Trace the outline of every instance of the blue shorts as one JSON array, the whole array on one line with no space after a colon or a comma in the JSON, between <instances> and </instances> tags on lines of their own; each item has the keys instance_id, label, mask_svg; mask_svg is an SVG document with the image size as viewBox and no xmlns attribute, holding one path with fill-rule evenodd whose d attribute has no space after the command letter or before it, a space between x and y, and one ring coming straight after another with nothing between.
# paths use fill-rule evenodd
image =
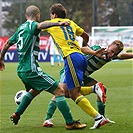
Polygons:
<instances>
[{"instance_id":1,"label":"blue shorts","mask_svg":"<svg viewBox=\"0 0 133 133\"><path fill-rule=\"evenodd\" d=\"M69 91L70 90L74 88L77 87L84 85L82 83L84 73L87 67L87 62L86 58L83 54L77 53L73 53L71 54L64 59L64 63L65 67L64 65L65 73L65 81L67 85Z\"/></svg>"},{"instance_id":2,"label":"blue shorts","mask_svg":"<svg viewBox=\"0 0 133 133\"><path fill-rule=\"evenodd\" d=\"M82 83L83 81L83 86L88 86L90 82L94 81L96 79L93 79L93 78L89 76L89 73L87 77L84 73L83 79ZM58 81L60 83L65 83L66 85L65 72L64 68L63 67L60 71L60 76L59 74L60 77Z\"/></svg>"}]
</instances>

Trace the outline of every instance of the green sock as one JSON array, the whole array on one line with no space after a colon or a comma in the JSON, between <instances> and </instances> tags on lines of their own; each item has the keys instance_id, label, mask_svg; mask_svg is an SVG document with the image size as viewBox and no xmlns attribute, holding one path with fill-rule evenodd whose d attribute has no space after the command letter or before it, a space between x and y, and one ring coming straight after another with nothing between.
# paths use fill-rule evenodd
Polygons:
<instances>
[{"instance_id":1,"label":"green sock","mask_svg":"<svg viewBox=\"0 0 133 133\"><path fill-rule=\"evenodd\" d=\"M16 111L19 115L22 115L23 113L26 109L34 97L30 92L27 92L25 96L23 98L18 107Z\"/></svg>"},{"instance_id":2,"label":"green sock","mask_svg":"<svg viewBox=\"0 0 133 133\"><path fill-rule=\"evenodd\" d=\"M46 120L52 118L53 115L57 107L56 104L56 102L52 100L50 100L48 107L47 113L45 119Z\"/></svg>"},{"instance_id":3,"label":"green sock","mask_svg":"<svg viewBox=\"0 0 133 133\"><path fill-rule=\"evenodd\" d=\"M67 124L72 124L74 121L72 117L71 112L66 102L66 100L64 96L56 96L56 104L58 108L62 114Z\"/></svg>"},{"instance_id":4,"label":"green sock","mask_svg":"<svg viewBox=\"0 0 133 133\"><path fill-rule=\"evenodd\" d=\"M97 105L98 111L100 114L104 116L105 114L105 106L106 104L100 101L97 101Z\"/></svg>"}]
</instances>

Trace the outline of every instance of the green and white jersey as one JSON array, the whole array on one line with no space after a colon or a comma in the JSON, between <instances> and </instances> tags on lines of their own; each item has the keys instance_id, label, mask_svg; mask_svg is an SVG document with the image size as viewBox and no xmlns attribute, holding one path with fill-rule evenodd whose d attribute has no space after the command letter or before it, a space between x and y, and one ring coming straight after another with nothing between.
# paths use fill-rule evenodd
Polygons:
<instances>
[{"instance_id":1,"label":"green and white jersey","mask_svg":"<svg viewBox=\"0 0 133 133\"><path fill-rule=\"evenodd\" d=\"M12 42L12 43L17 45L18 57L19 64L18 65L17 71L20 72L32 71L32 72L36 71L37 68L39 68L38 61L38 54L40 50L39 45L39 40L40 42L39 36L40 30L37 29L37 24L39 23L34 21L28 20L20 26L17 30L12 37L10 37L9 41Z\"/></svg>"},{"instance_id":2,"label":"green and white jersey","mask_svg":"<svg viewBox=\"0 0 133 133\"><path fill-rule=\"evenodd\" d=\"M99 69L107 63L111 61L112 60L108 60L105 58L100 58L96 56L90 54L86 54L88 55L85 55L87 59L88 63L87 68L85 73L85 77L86 75L87 77L94 72ZM101 49L101 47L96 45L95 45L91 47L90 48L95 51ZM117 57L116 57L113 59L117 59Z\"/></svg>"}]
</instances>

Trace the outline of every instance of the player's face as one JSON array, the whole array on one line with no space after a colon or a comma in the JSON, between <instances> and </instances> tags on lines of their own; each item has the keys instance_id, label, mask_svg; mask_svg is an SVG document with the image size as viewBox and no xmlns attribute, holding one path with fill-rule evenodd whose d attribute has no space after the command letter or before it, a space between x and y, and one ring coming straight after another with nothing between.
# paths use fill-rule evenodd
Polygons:
<instances>
[{"instance_id":1,"label":"player's face","mask_svg":"<svg viewBox=\"0 0 133 133\"><path fill-rule=\"evenodd\" d=\"M38 12L36 16L36 21L39 22L40 22L40 12Z\"/></svg>"},{"instance_id":2,"label":"player's face","mask_svg":"<svg viewBox=\"0 0 133 133\"><path fill-rule=\"evenodd\" d=\"M107 51L106 57L109 61L110 60L119 54L119 50L117 46L115 45L109 45Z\"/></svg>"}]
</instances>

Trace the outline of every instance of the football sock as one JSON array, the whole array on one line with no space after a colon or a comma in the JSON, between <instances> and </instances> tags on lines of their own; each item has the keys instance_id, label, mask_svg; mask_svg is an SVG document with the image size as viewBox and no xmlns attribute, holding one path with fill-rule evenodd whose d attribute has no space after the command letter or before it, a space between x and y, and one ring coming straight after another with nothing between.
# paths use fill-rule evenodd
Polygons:
<instances>
[{"instance_id":1,"label":"football sock","mask_svg":"<svg viewBox=\"0 0 133 133\"><path fill-rule=\"evenodd\" d=\"M92 86L92 93L95 93L96 85L96 84Z\"/></svg>"},{"instance_id":2,"label":"football sock","mask_svg":"<svg viewBox=\"0 0 133 133\"><path fill-rule=\"evenodd\" d=\"M18 109L17 107L16 111L19 115L19 117L22 113L23 115L23 113L26 109L32 100L33 100L34 96L29 92L27 92L24 96L22 100L18 106Z\"/></svg>"},{"instance_id":3,"label":"football sock","mask_svg":"<svg viewBox=\"0 0 133 133\"><path fill-rule=\"evenodd\" d=\"M87 95L91 93L92 93L92 87L86 86L82 87L81 86L80 93L83 95Z\"/></svg>"},{"instance_id":4,"label":"football sock","mask_svg":"<svg viewBox=\"0 0 133 133\"><path fill-rule=\"evenodd\" d=\"M52 118L53 115L57 107L56 105L56 101L50 100L49 105L48 103L48 108L47 113L45 119L46 120Z\"/></svg>"},{"instance_id":5,"label":"football sock","mask_svg":"<svg viewBox=\"0 0 133 133\"><path fill-rule=\"evenodd\" d=\"M97 119L102 119L102 118L101 114L98 113L95 118L95 121L99 120Z\"/></svg>"},{"instance_id":6,"label":"football sock","mask_svg":"<svg viewBox=\"0 0 133 133\"><path fill-rule=\"evenodd\" d=\"M88 99L83 96L81 96L77 97L77 99L75 101L78 106L85 112L89 115L93 117L94 119L98 114L98 113L92 106L88 100Z\"/></svg>"},{"instance_id":7,"label":"football sock","mask_svg":"<svg viewBox=\"0 0 133 133\"><path fill-rule=\"evenodd\" d=\"M74 121L72 117L71 112L66 102L66 100L64 96L56 96L56 104L58 108L62 114L67 124L72 124Z\"/></svg>"},{"instance_id":8,"label":"football sock","mask_svg":"<svg viewBox=\"0 0 133 133\"><path fill-rule=\"evenodd\" d=\"M105 114L105 108L106 104L100 101L95 102L97 103L98 112L102 115L104 116Z\"/></svg>"}]
</instances>

